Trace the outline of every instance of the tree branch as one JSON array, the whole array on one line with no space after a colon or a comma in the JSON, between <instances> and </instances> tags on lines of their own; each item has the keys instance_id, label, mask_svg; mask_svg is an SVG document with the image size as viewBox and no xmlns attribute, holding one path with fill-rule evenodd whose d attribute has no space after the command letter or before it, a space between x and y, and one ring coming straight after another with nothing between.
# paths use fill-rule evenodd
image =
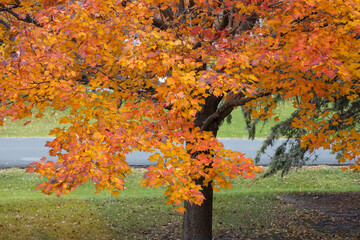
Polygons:
<instances>
[{"instance_id":1,"label":"tree branch","mask_svg":"<svg viewBox=\"0 0 360 240\"><path fill-rule=\"evenodd\" d=\"M252 30L255 24L259 17L257 13L255 11L251 13L245 20L241 22L239 28L240 26L240 32L251 30Z\"/></svg>"},{"instance_id":2,"label":"tree branch","mask_svg":"<svg viewBox=\"0 0 360 240\"><path fill-rule=\"evenodd\" d=\"M162 30L165 30L169 28L169 27L166 23L166 22L158 18L155 18L154 16L153 21L153 25L158 28Z\"/></svg>"},{"instance_id":3,"label":"tree branch","mask_svg":"<svg viewBox=\"0 0 360 240\"><path fill-rule=\"evenodd\" d=\"M9 24L4 20L0 18L0 23L7 29L5 30L10 30L10 26L11 28L10 24Z\"/></svg>"},{"instance_id":4,"label":"tree branch","mask_svg":"<svg viewBox=\"0 0 360 240\"><path fill-rule=\"evenodd\" d=\"M41 27L41 25L33 18L28 14L26 14L25 18L20 18L20 17L17 13L12 10L13 9L21 5L17 5L10 8L5 6L4 4L0 3L0 12L6 12L10 14L18 20L21 21L34 24L35 25L38 27Z\"/></svg>"},{"instance_id":5,"label":"tree branch","mask_svg":"<svg viewBox=\"0 0 360 240\"><path fill-rule=\"evenodd\" d=\"M219 29L217 30L221 30L219 31L223 30L228 26L230 18L230 12L228 10L224 10L223 13L222 21L221 22L217 28Z\"/></svg>"},{"instance_id":6,"label":"tree branch","mask_svg":"<svg viewBox=\"0 0 360 240\"><path fill-rule=\"evenodd\" d=\"M164 16L167 21L173 21L174 19L174 14L170 7L169 6L164 10L163 11L160 7L160 11L163 16Z\"/></svg>"},{"instance_id":7,"label":"tree branch","mask_svg":"<svg viewBox=\"0 0 360 240\"><path fill-rule=\"evenodd\" d=\"M273 94L273 92L265 92L259 93L251 97L245 97L245 95L241 92L237 94L233 97L233 98L225 103L219 108L218 108L216 112L208 117L203 123L202 128L201 126L201 131L205 131L209 127L212 122L216 121L221 122L225 117L229 115L234 108L234 107L238 106L242 106L249 102L262 97L268 96Z\"/></svg>"},{"instance_id":8,"label":"tree branch","mask_svg":"<svg viewBox=\"0 0 360 240\"><path fill-rule=\"evenodd\" d=\"M180 14L183 14L185 10L185 4L184 0L180 0L178 6L179 10L178 8Z\"/></svg>"}]
</instances>

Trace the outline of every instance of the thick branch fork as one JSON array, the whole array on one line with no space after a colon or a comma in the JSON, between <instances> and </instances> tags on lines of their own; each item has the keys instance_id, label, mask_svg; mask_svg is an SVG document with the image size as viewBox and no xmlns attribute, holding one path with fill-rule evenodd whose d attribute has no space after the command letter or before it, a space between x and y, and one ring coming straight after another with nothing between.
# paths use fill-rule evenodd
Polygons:
<instances>
[{"instance_id":1,"label":"thick branch fork","mask_svg":"<svg viewBox=\"0 0 360 240\"><path fill-rule=\"evenodd\" d=\"M274 93L272 92L262 92L250 97L245 97L244 93L239 93L235 95L232 99L223 104L220 108L218 108L216 112L209 116L204 122L201 128L201 131L207 131L209 126L215 121L220 122L227 116L229 115L234 108L234 107L238 106L242 106L249 102L259 98L268 96Z\"/></svg>"}]
</instances>

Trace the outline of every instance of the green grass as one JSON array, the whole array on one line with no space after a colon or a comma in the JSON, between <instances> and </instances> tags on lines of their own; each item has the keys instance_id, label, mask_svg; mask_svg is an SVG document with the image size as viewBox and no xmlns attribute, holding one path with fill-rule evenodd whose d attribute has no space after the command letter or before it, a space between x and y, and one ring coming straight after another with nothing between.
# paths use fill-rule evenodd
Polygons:
<instances>
[{"instance_id":1,"label":"green grass","mask_svg":"<svg viewBox=\"0 0 360 240\"><path fill-rule=\"evenodd\" d=\"M63 127L66 125L58 123L60 119L68 113L68 111L60 112L61 111L54 112L47 108L43 118L39 119L34 117L30 119L26 118L21 120L11 121L7 118L4 122L4 126L0 128L0 137L49 137L50 130L56 127ZM223 138L247 138L248 134L246 128L244 119L240 109L235 109L232 114L232 124L223 123L218 133L218 137ZM266 138L272 126L273 126L277 123L272 119L267 121L264 126L261 122L257 127L256 134L256 138ZM280 119L283 120L290 116L293 111L292 104L287 102L280 105L277 110ZM30 120L32 122L25 126L23 125Z\"/></svg>"},{"instance_id":2,"label":"green grass","mask_svg":"<svg viewBox=\"0 0 360 240\"><path fill-rule=\"evenodd\" d=\"M248 132L246 128L245 121L242 113L240 109L235 109L232 114L231 124L224 122L220 128L217 136L220 138L248 138ZM270 129L278 123L272 119L270 119L265 122L259 122L256 128L256 138L266 138L270 132ZM293 113L294 109L291 102L285 102L280 104L275 111L278 115L280 120L286 120Z\"/></svg>"},{"instance_id":3,"label":"green grass","mask_svg":"<svg viewBox=\"0 0 360 240\"><path fill-rule=\"evenodd\" d=\"M48 196L33 190L36 184L41 182L42 178L34 174L26 174L20 169L0 170L0 239L166 239L178 239L181 235L181 225L182 215L172 211L175 206L167 205L163 192L164 188L156 189L139 186L144 169L134 169L134 173L129 176L125 190L116 198L105 192L94 194L95 190L91 183L79 186L77 190L59 198L52 196ZM349 192L360 191L360 173L344 172L338 167L307 167L294 172L282 178L278 175L270 178L264 179L259 176L253 180L237 178L233 180L233 189L220 191L214 195L214 236L220 239L222 235L231 236L241 236L245 239L258 239L262 237L277 234L295 236L302 233L304 226L296 222L296 218L306 216L305 211L297 211L277 200L277 194L294 193L321 192ZM330 236L318 234L326 239Z\"/></svg>"},{"instance_id":4,"label":"green grass","mask_svg":"<svg viewBox=\"0 0 360 240\"><path fill-rule=\"evenodd\" d=\"M51 111L49 107L45 112L43 118L35 118L35 117L12 121L8 118L5 119L4 124L0 129L0 137L49 137L49 131L57 127L63 127L67 125L63 124L59 124L60 119L65 116L70 112L66 110L64 111L55 111L57 112ZM30 120L31 122L25 126L23 125Z\"/></svg>"}]
</instances>

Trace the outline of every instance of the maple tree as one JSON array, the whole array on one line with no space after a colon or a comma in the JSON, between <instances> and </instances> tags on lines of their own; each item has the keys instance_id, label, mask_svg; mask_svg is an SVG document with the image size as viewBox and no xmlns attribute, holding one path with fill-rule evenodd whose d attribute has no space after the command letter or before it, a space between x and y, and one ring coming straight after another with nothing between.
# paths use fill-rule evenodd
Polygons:
<instances>
[{"instance_id":1,"label":"maple tree","mask_svg":"<svg viewBox=\"0 0 360 240\"><path fill-rule=\"evenodd\" d=\"M135 1L95 0L74 1L58 0L8 0L0 2L1 24L1 72L0 93L2 97L0 108L0 124L7 115L17 120L32 115L33 109L37 109L36 117L41 118L46 107L57 111L70 110L69 116L63 117L60 123L67 123L70 127L56 128L49 133L56 138L47 144L51 155L58 158L57 162L34 163L27 171L47 176L49 181L38 186L45 193L67 194L80 184L92 180L98 192L106 189L116 196L124 187L124 180L131 171L124 155L135 150L150 152L149 160L156 164L147 168L142 185L157 187L167 185L165 193L170 204L178 205L178 212L184 212L183 239L211 239L212 193L220 188L231 188L230 179L239 176L252 178L260 169L241 153L224 149L215 137L220 124L237 106L245 107L252 118L277 118L274 112L277 98L293 100L298 113L290 121L293 128L307 130L299 137L301 146L309 150L321 147L343 152L342 161L353 161L352 169L360 170L359 153L360 137L356 117L345 110L326 108L339 101L347 101L349 106L358 106L360 66L359 51L360 20L359 1L341 0L326 1L304 0L296 1L246 0L242 1L222 0L139 0ZM320 112L317 107L319 102L323 103Z\"/></svg>"}]
</instances>

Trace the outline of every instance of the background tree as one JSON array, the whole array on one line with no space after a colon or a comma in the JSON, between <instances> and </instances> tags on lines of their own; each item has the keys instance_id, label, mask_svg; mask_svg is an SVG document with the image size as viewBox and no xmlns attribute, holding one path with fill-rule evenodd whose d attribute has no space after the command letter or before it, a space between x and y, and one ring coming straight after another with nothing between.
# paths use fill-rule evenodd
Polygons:
<instances>
[{"instance_id":1,"label":"background tree","mask_svg":"<svg viewBox=\"0 0 360 240\"><path fill-rule=\"evenodd\" d=\"M148 168L142 183L147 186L167 185L165 193L170 204L185 205L177 210L184 213L183 239L211 239L212 199L213 190L232 187L228 179L238 176L251 177L260 169L240 153L227 150L215 139L220 123L238 106L245 106L252 118L273 118L277 97L300 100L294 102L297 112L291 123L294 128L306 128L307 132L300 137L302 147L316 148L322 146L344 149L344 158L351 160L358 157L359 133L355 126L349 131L332 131L333 124L353 126L354 118L344 114L342 119L332 111L323 111L320 116L313 99L317 97L333 103L338 99L346 99L351 102L358 98L359 90L359 5L357 1L236 1L188 0L169 1L161 0L115 1L106 0L72 1L61 0L45 1L10 1L1 2L0 12L12 14L10 26L2 28L12 37L12 42L2 49L0 91L1 95L0 120L7 116L18 119L30 116L34 108L38 110L37 117L41 118L46 107L62 111L68 108L71 114L60 121L70 126L50 131L56 138L46 145L51 148L50 155L58 157L57 163L49 162L35 163L27 169L48 177L49 181L38 186L44 193L61 195L75 189L79 184L92 180L98 191L107 189L116 196L124 187L124 180L131 171L124 155L134 150L151 152L149 159L157 164ZM325 121L311 122L319 117L334 119L332 126ZM354 169L360 168L356 159Z\"/></svg>"},{"instance_id":2,"label":"background tree","mask_svg":"<svg viewBox=\"0 0 360 240\"><path fill-rule=\"evenodd\" d=\"M282 170L282 175L287 174L292 167L300 167L304 166L306 162L316 160L317 154L310 154L320 147L331 150L339 160L339 163L346 163L348 159L354 159L355 165L350 165L350 169L357 171L359 170L358 162L353 151L348 151L348 148L343 147L347 139L339 137L351 136L347 143L356 149L358 145L352 138L359 130L359 125L360 121L359 114L359 97L352 101L345 97L341 97L331 101L322 98L314 97L312 101L315 105L316 117L312 118L311 125L321 124L325 124L330 128L326 131L330 131L338 138L329 140L330 144L313 145L310 141L304 143L301 139L308 135L312 135L312 131L316 136L323 131L323 128L312 129L294 127L293 122L300 117L299 110L295 111L289 118L275 125L270 131L270 133L259 150L255 160L259 161L261 156L269 146L272 146L278 138L285 137L286 141L281 144L275 151L271 159L268 171L264 175L265 177L275 174L277 171ZM352 119L352 123L342 124L343 120ZM256 120L250 120L252 124L252 128L255 130ZM330 116L325 112L331 112ZM348 167L343 167L344 171Z\"/></svg>"}]
</instances>

